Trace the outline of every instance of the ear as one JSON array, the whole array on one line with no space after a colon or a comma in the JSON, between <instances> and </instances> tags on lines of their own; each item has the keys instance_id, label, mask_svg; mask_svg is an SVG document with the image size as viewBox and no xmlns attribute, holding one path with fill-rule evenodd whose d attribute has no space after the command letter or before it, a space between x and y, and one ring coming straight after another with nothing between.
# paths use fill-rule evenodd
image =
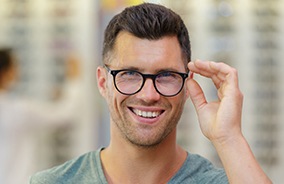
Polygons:
<instances>
[{"instance_id":1,"label":"ear","mask_svg":"<svg viewBox=\"0 0 284 184\"><path fill-rule=\"evenodd\" d=\"M106 97L107 91L107 73L105 69L101 66L97 67L97 83L100 94L104 97Z\"/></svg>"}]
</instances>

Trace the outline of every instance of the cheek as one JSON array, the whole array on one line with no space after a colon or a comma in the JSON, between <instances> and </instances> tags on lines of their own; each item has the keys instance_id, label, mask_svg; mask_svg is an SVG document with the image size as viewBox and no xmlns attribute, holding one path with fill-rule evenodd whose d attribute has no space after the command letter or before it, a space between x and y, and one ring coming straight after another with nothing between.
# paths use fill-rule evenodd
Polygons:
<instances>
[{"instance_id":1,"label":"cheek","mask_svg":"<svg viewBox=\"0 0 284 184\"><path fill-rule=\"evenodd\" d=\"M182 101L180 102L185 103L188 98L188 89L184 87L182 91L181 91L177 97L177 101Z\"/></svg>"},{"instance_id":2,"label":"cheek","mask_svg":"<svg viewBox=\"0 0 284 184\"><path fill-rule=\"evenodd\" d=\"M175 98L177 99L173 99L172 103L171 101L172 107L173 108L175 112L180 111L182 112L183 110L184 105L187 99L187 97L186 90L184 90Z\"/></svg>"},{"instance_id":3,"label":"cheek","mask_svg":"<svg viewBox=\"0 0 284 184\"><path fill-rule=\"evenodd\" d=\"M112 113L117 114L118 112L118 114L123 113L122 111L124 107L123 104L125 103L123 103L126 97L120 94L114 89L110 90L108 90L107 97L107 102L110 109L111 112L112 110Z\"/></svg>"},{"instance_id":4,"label":"cheek","mask_svg":"<svg viewBox=\"0 0 284 184\"><path fill-rule=\"evenodd\" d=\"M112 80L107 80L106 83L106 87L105 91L106 97L105 97L109 105L113 104L117 97L116 98L117 94L116 94L117 92L113 84Z\"/></svg>"}]
</instances>

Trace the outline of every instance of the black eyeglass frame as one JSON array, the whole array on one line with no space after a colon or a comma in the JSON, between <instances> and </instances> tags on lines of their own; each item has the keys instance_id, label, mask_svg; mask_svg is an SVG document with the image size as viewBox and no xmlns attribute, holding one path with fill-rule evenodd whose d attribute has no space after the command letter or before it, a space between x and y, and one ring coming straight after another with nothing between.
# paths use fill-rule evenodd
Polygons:
<instances>
[{"instance_id":1,"label":"black eyeglass frame","mask_svg":"<svg viewBox=\"0 0 284 184\"><path fill-rule=\"evenodd\" d=\"M156 74L144 74L138 71L129 69L111 70L108 66L104 65L104 66L109 73L113 76L114 84L114 85L118 92L119 92L124 95L133 95L141 91L144 85L147 78L148 78L152 79L155 90L161 95L167 97L172 97L178 95L181 91L184 85L185 81L185 80L188 76L188 73L184 73L172 71L163 71ZM116 76L120 71L125 71L136 72L140 74L142 76L143 80L141 86L136 92L132 93L127 93L120 91L116 84ZM156 86L156 82L155 81L157 76L163 73L167 73L165 72L169 72L177 74L181 76L182 78L182 84L179 91L176 93L172 95L165 95L160 92Z\"/></svg>"}]
</instances>

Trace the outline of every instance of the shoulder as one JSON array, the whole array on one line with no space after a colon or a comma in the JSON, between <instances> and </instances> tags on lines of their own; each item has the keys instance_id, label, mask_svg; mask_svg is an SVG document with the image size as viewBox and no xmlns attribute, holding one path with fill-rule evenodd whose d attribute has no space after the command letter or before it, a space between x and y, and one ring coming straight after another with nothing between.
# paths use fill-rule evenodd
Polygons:
<instances>
[{"instance_id":1,"label":"shoulder","mask_svg":"<svg viewBox=\"0 0 284 184\"><path fill-rule=\"evenodd\" d=\"M214 183L223 184L228 183L228 180L225 172L222 168L218 168L213 165L209 160L201 156L196 154L192 154L188 153L188 156L182 167L172 179L173 183L203 183L203 184L207 183L214 184Z\"/></svg>"},{"instance_id":2,"label":"shoulder","mask_svg":"<svg viewBox=\"0 0 284 184\"><path fill-rule=\"evenodd\" d=\"M101 167L99 159L99 154L100 150L95 151L97 152L90 152L85 154L66 162L61 165L54 167L50 169L39 172L32 176L30 180L30 184L61 184L66 183L67 180L69 184L70 183L74 184L81 183L90 183L90 181L95 181L100 179L102 172L103 174Z\"/></svg>"}]
</instances>

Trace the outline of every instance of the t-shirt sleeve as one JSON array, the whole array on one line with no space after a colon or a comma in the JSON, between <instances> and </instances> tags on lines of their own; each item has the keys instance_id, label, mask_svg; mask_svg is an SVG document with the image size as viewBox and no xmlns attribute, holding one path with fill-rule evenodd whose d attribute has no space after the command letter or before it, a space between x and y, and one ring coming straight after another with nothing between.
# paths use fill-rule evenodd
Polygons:
<instances>
[{"instance_id":1,"label":"t-shirt sleeve","mask_svg":"<svg viewBox=\"0 0 284 184\"><path fill-rule=\"evenodd\" d=\"M41 171L33 175L30 179L30 184L108 184L104 176L102 168L100 161L99 152L100 154L100 148L95 152L90 152L88 153L73 159L66 162L61 165L51 168L47 170Z\"/></svg>"},{"instance_id":2,"label":"t-shirt sleeve","mask_svg":"<svg viewBox=\"0 0 284 184\"><path fill-rule=\"evenodd\" d=\"M29 184L56 184L54 183L59 184L58 182L57 182L53 180L55 179L46 173L39 172L32 176L30 178Z\"/></svg>"}]
</instances>

